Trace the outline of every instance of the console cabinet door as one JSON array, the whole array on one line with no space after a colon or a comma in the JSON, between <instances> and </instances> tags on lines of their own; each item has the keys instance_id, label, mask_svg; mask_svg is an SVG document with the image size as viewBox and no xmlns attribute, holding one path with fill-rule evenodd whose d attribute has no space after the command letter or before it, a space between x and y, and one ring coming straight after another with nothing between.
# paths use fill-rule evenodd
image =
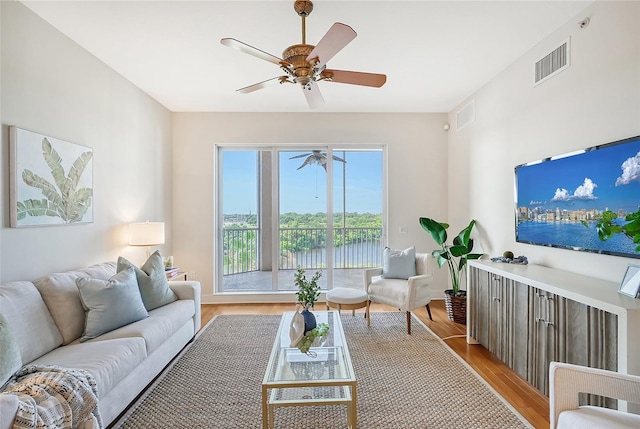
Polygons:
<instances>
[{"instance_id":1,"label":"console cabinet door","mask_svg":"<svg viewBox=\"0 0 640 429\"><path fill-rule=\"evenodd\" d=\"M501 360L526 380L528 357L527 352L528 348L529 316L531 312L529 304L529 289L528 285L506 278L504 280L507 291L503 308L503 328L506 332L505 339L507 346L504 356Z\"/></svg>"},{"instance_id":2,"label":"console cabinet door","mask_svg":"<svg viewBox=\"0 0 640 429\"><path fill-rule=\"evenodd\" d=\"M548 396L549 390L548 375L550 361L562 362L617 371L617 317L612 314L530 286L529 297L532 302L533 317L529 321L529 355L530 363L526 379ZM609 405L613 403L593 396L584 400L582 405Z\"/></svg>"},{"instance_id":3,"label":"console cabinet door","mask_svg":"<svg viewBox=\"0 0 640 429\"><path fill-rule=\"evenodd\" d=\"M528 337L528 355L529 361L526 379L545 394L548 395L548 385L549 365L551 361L557 361L558 339L556 332L556 328L553 308L555 296L547 292L533 287L529 287L529 303L531 311L528 322L529 328Z\"/></svg>"},{"instance_id":4,"label":"console cabinet door","mask_svg":"<svg viewBox=\"0 0 640 429\"><path fill-rule=\"evenodd\" d=\"M503 302L507 302L505 295L506 291L503 285L504 278L488 272L475 269L472 269L469 286L474 300L472 307L473 314L471 328L472 335L475 339L492 353L502 360L507 348L505 342L506 342L503 315Z\"/></svg>"},{"instance_id":5,"label":"console cabinet door","mask_svg":"<svg viewBox=\"0 0 640 429\"><path fill-rule=\"evenodd\" d=\"M555 299L554 316L556 323L557 346L556 355L556 360L569 363L591 367L617 371L617 316L613 314L557 295ZM580 405L594 405L615 408L617 402L609 398L581 394Z\"/></svg>"},{"instance_id":6,"label":"console cabinet door","mask_svg":"<svg viewBox=\"0 0 640 429\"><path fill-rule=\"evenodd\" d=\"M554 318L557 322L558 347L557 356L560 361L574 364L617 371L617 316L613 314L563 297L557 296L555 300Z\"/></svg>"},{"instance_id":7,"label":"console cabinet door","mask_svg":"<svg viewBox=\"0 0 640 429\"><path fill-rule=\"evenodd\" d=\"M470 306L473 314L470 330L472 337L509 366L523 368L526 364L527 303L527 286L507 278L480 270L472 269L469 286L474 304Z\"/></svg>"},{"instance_id":8,"label":"console cabinet door","mask_svg":"<svg viewBox=\"0 0 640 429\"><path fill-rule=\"evenodd\" d=\"M502 282L503 278L494 274L489 274L489 279L487 300L488 310L488 336L486 348L499 358L502 358L503 343L502 342L502 297L503 293Z\"/></svg>"},{"instance_id":9,"label":"console cabinet door","mask_svg":"<svg viewBox=\"0 0 640 429\"><path fill-rule=\"evenodd\" d=\"M470 270L469 282L467 286L469 299L472 300L472 304L468 306L468 311L472 312L471 322L469 327L471 336L482 345L489 350L490 314L490 272L472 268Z\"/></svg>"}]
</instances>

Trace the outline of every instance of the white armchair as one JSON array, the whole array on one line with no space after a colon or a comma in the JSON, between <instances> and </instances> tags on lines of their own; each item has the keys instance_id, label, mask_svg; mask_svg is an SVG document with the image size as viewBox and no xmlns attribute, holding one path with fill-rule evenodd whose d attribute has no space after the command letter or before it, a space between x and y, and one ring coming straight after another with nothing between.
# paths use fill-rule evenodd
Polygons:
<instances>
[{"instance_id":1,"label":"white armchair","mask_svg":"<svg viewBox=\"0 0 640 429\"><path fill-rule=\"evenodd\" d=\"M578 397L579 393L588 393L640 404L640 376L624 374L610 371L563 363L551 362L549 374L550 382L550 429L583 428L595 429L600 428L640 428L640 415L625 412L596 406L579 406Z\"/></svg>"},{"instance_id":2,"label":"white armchair","mask_svg":"<svg viewBox=\"0 0 640 429\"><path fill-rule=\"evenodd\" d=\"M416 253L415 257L416 261L416 271L417 275L410 277L406 280L402 279L383 278L381 276L383 272L383 268L364 269L364 282L369 301L389 305L406 312L407 320L407 332L411 335L411 311L418 307L425 306L427 310L429 317L432 320L429 304L431 300L431 291L429 285L432 279L428 269L428 263L430 255L426 253ZM371 316L369 314L368 324L370 324Z\"/></svg>"}]
</instances>

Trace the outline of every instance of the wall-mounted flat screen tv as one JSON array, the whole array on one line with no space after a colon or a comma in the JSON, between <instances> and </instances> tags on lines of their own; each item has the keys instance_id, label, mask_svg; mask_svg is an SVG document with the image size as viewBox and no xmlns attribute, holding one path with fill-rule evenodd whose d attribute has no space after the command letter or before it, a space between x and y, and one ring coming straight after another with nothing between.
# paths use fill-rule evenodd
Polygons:
<instances>
[{"instance_id":1,"label":"wall-mounted flat screen tv","mask_svg":"<svg viewBox=\"0 0 640 429\"><path fill-rule=\"evenodd\" d=\"M516 192L516 241L524 243L629 257L640 258L640 253L635 251L636 246L631 239L623 234L615 234L605 242L599 239L596 229L597 222L607 210L617 214L616 223L625 224L625 215L640 211L640 135L570 153L520 165L515 167Z\"/></svg>"}]
</instances>

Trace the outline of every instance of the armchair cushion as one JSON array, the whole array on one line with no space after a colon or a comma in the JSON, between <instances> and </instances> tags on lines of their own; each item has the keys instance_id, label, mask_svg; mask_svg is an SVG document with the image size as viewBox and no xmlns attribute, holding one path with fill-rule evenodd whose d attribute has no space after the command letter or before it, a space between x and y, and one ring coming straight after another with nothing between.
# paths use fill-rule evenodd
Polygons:
<instances>
[{"instance_id":1,"label":"armchair cushion","mask_svg":"<svg viewBox=\"0 0 640 429\"><path fill-rule=\"evenodd\" d=\"M369 286L368 293L374 300L381 300L383 299L388 300L388 305L392 305L400 307L406 302L407 288L408 287L407 282L400 279L386 279L379 277L380 278L375 278Z\"/></svg>"},{"instance_id":2,"label":"armchair cushion","mask_svg":"<svg viewBox=\"0 0 640 429\"><path fill-rule=\"evenodd\" d=\"M415 247L412 246L404 250L395 250L388 247L385 247L383 254L383 268L382 277L386 279L403 279L405 280L416 275L416 256Z\"/></svg>"},{"instance_id":3,"label":"armchair cushion","mask_svg":"<svg viewBox=\"0 0 640 429\"><path fill-rule=\"evenodd\" d=\"M640 425L640 415L628 413L601 407L589 406L582 406L574 410L568 410L561 412L558 419L557 428L596 428L637 429Z\"/></svg>"},{"instance_id":4,"label":"armchair cushion","mask_svg":"<svg viewBox=\"0 0 640 429\"><path fill-rule=\"evenodd\" d=\"M411 311L416 308L428 304L431 299L431 291L429 285L432 278L430 275L419 275L411 277L407 280L399 279L386 279L378 275L370 277L367 283L367 291L370 301L384 304L392 306L404 311Z\"/></svg>"}]
</instances>

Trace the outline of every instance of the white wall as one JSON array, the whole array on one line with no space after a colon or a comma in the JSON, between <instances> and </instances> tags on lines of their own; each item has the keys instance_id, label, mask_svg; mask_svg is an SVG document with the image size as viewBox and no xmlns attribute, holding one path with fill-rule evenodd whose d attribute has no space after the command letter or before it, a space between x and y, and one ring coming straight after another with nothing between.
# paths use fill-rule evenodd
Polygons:
<instances>
[{"instance_id":1,"label":"white wall","mask_svg":"<svg viewBox=\"0 0 640 429\"><path fill-rule=\"evenodd\" d=\"M388 152L388 206L389 230L388 245L402 249L414 244L418 251L430 251L435 247L429 235L419 227L418 218L422 216L445 218L447 205L446 184L447 133L443 129L447 114L362 114L340 113L265 114L217 113L177 113L173 116L174 230L175 238L174 255L179 263L190 271L196 271L203 288L203 301L213 301L214 264L213 257L214 218L213 205L214 193L213 184L214 176L213 161L215 144L288 143L322 144L345 143L367 143L386 144ZM446 289L446 272L436 272L436 287L442 290ZM408 234L399 234L400 225L408 225Z\"/></svg>"},{"instance_id":2,"label":"white wall","mask_svg":"<svg viewBox=\"0 0 640 429\"><path fill-rule=\"evenodd\" d=\"M594 254L516 243L514 231L514 167L520 164L559 154L640 134L640 33L638 29L640 18L640 2L596 2L538 45L474 95L476 106L476 122L455 132L455 114L469 99L449 114L452 127L449 142L449 220L459 226L472 217L478 220L478 235L486 253L491 256L501 255L504 250L511 249L517 255L526 255L530 262L580 273L616 282L620 282L628 263L638 263L637 259ZM571 67L536 87L532 86L532 64L571 36ZM576 23L589 16L591 25L581 30Z\"/></svg>"},{"instance_id":3,"label":"white wall","mask_svg":"<svg viewBox=\"0 0 640 429\"><path fill-rule=\"evenodd\" d=\"M171 249L171 113L159 104L19 3L2 1L1 6L1 94L0 115L2 126L0 161L0 220L0 281L31 279L50 272L83 267L103 261L114 261L121 254L137 263L145 260L145 249L127 246L127 223L132 221L157 220L166 222L168 242L160 250ZM94 220L93 224L13 229L9 227L9 152L8 125L15 126L93 148Z\"/></svg>"}]
</instances>

